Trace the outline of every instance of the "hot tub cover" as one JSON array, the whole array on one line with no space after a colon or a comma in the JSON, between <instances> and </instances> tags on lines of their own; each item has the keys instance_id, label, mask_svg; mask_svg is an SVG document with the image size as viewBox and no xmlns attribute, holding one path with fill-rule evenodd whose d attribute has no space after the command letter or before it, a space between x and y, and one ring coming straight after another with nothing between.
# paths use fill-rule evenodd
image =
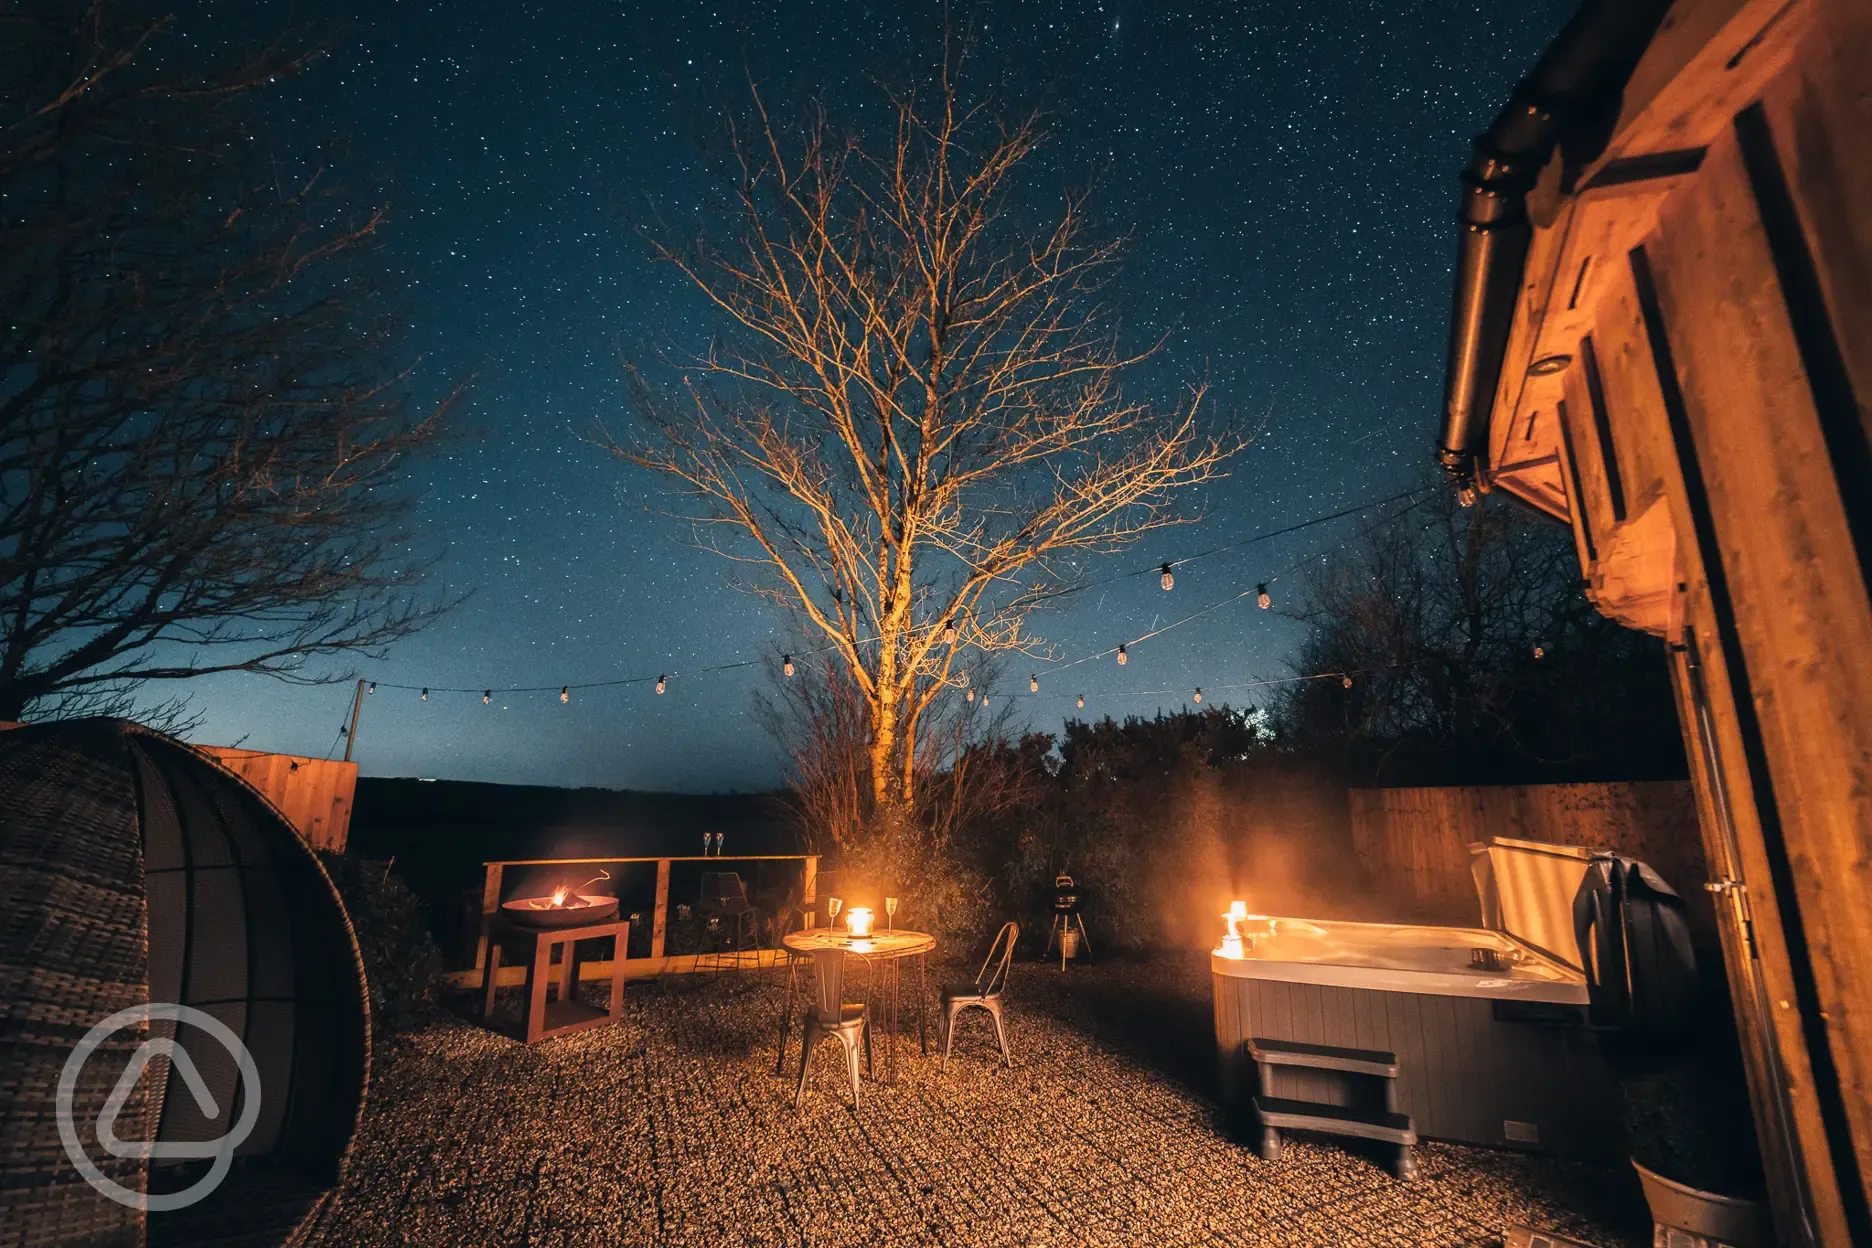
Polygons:
<instances>
[{"instance_id":1,"label":"hot tub cover","mask_svg":"<svg viewBox=\"0 0 1872 1248\"><path fill-rule=\"evenodd\" d=\"M293 1240L321 1209L341 1174L364 1104L370 1045L367 989L354 933L331 880L288 822L244 781L178 741L124 721L86 720L0 731L0 1248L61 1244L277 1244ZM180 1003L205 1011L232 1029L253 1056L261 1090L259 1114L225 1182L188 1210L144 1215L91 1189L66 1155L55 1117L55 1093L67 1056L91 1027L122 1009L152 1001ZM90 1158L107 1177L131 1189L174 1190L194 1176L170 1162L111 1157L98 1147L93 1127L135 1050L154 1034L169 1034L192 1057L218 1110L209 1118L166 1061L151 1062L119 1115L118 1138L172 1142L218 1140L242 1107L238 1070L224 1049L193 1026L160 1023L119 1030L90 1058L78 1080L73 1118Z\"/></svg>"}]
</instances>

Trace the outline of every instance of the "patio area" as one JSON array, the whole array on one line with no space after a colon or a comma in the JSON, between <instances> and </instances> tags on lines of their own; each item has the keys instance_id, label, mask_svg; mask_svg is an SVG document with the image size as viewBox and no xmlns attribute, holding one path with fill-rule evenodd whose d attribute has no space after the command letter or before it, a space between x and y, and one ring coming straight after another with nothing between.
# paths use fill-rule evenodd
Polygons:
<instances>
[{"instance_id":1,"label":"patio area","mask_svg":"<svg viewBox=\"0 0 1872 1248\"><path fill-rule=\"evenodd\" d=\"M785 1076L773 1074L780 982L770 973L695 984L632 985L623 1022L527 1047L462 1021L432 1027L378 1048L368 1111L344 1188L311 1242L324 1245L905 1244L1028 1245L1491 1245L1517 1220L1608 1246L1650 1242L1630 1175L1542 1158L1434 1143L1419 1148L1420 1177L1406 1185L1391 1178L1379 1155L1297 1136L1278 1163L1261 1162L1216 1105L1206 955L1057 968L1021 961L1009 989L1008 1029L1017 1067L1001 1067L985 1015L964 1018L948 1073L915 1055L914 1026L895 1087L866 1081L861 1112L852 1114L836 1043L820 1046L803 1110L792 1107L798 1023Z\"/></svg>"}]
</instances>

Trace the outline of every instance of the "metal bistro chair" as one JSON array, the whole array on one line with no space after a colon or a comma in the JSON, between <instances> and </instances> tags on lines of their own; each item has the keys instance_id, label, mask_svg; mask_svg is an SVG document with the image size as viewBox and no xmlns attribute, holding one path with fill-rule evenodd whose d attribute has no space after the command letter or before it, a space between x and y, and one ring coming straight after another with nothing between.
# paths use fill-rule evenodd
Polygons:
<instances>
[{"instance_id":1,"label":"metal bistro chair","mask_svg":"<svg viewBox=\"0 0 1872 1248\"><path fill-rule=\"evenodd\" d=\"M735 951L735 969L739 971L746 934L755 931L758 923L758 913L747 898L745 884L735 872L704 872L696 910L720 931L712 962L713 969L719 970L721 946L725 943Z\"/></svg>"},{"instance_id":2,"label":"metal bistro chair","mask_svg":"<svg viewBox=\"0 0 1872 1248\"><path fill-rule=\"evenodd\" d=\"M1011 1069L1012 1063L1006 1040L1002 1015L1002 998L1009 974L1014 947L1019 935L1019 925L1011 921L1004 924L997 935L981 968L972 984L945 986L941 989L943 1044L942 1070L946 1071L957 1017L965 1009L975 1007L985 1009L991 1014L1005 1064Z\"/></svg>"},{"instance_id":3,"label":"metal bistro chair","mask_svg":"<svg viewBox=\"0 0 1872 1248\"><path fill-rule=\"evenodd\" d=\"M843 1002L846 955L843 951L820 951L812 954L814 997L804 1012L804 1030L800 1070L795 1099L796 1109L802 1104L811 1057L818 1043L829 1036L836 1036L842 1045L849 1075L854 1111L860 1105L858 1049L862 1041L866 1071L870 1073L872 1062L868 1004ZM860 955L852 954L866 964L868 979L871 964Z\"/></svg>"}]
</instances>

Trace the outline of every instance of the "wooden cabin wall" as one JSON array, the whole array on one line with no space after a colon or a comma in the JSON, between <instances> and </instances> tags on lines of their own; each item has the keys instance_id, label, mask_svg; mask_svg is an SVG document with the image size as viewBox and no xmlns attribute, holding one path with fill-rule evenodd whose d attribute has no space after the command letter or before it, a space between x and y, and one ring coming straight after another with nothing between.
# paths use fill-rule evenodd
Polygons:
<instances>
[{"instance_id":1,"label":"wooden cabin wall","mask_svg":"<svg viewBox=\"0 0 1872 1248\"><path fill-rule=\"evenodd\" d=\"M1595 212L1593 181L1616 170L1677 169L1663 195L1624 206L1627 236L1617 254L1596 258L1567 343L1539 342L1529 354L1567 350L1563 466L1582 557L1594 602L1611 615L1668 637L1707 860L1723 889L1716 910L1780 1232L1787 1243L1872 1244L1872 704L1872 248L1872 6L1840 0L1681 0L1634 78L1605 160L1555 218L1561 230ZM1553 298L1517 309L1536 337ZM1497 422L1522 417L1498 395Z\"/></svg>"},{"instance_id":2,"label":"wooden cabin wall","mask_svg":"<svg viewBox=\"0 0 1872 1248\"><path fill-rule=\"evenodd\" d=\"M260 752L227 747L197 746L198 751L241 777L270 800L313 848L341 854L345 851L357 778L357 763Z\"/></svg>"},{"instance_id":3,"label":"wooden cabin wall","mask_svg":"<svg viewBox=\"0 0 1872 1248\"><path fill-rule=\"evenodd\" d=\"M1716 946L1715 913L1702 884L1709 878L1691 787L1681 781L1358 789L1349 792L1353 837L1359 858L1375 878L1398 881L1411 899L1446 922L1473 926L1479 919L1479 903L1470 866L1469 844L1496 836L1610 850L1649 863L1686 898L1700 943Z\"/></svg>"}]
</instances>

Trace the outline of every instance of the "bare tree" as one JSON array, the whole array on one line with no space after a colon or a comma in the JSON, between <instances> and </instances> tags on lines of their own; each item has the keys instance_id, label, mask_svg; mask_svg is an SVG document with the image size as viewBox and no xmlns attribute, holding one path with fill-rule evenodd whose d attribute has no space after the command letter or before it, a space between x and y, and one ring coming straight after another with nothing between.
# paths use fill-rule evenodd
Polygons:
<instances>
[{"instance_id":1,"label":"bare tree","mask_svg":"<svg viewBox=\"0 0 1872 1248\"><path fill-rule=\"evenodd\" d=\"M405 457L436 438L440 411L413 412L406 374L391 363L398 318L372 263L382 210L352 212L317 168L265 162L248 124L266 87L305 68L309 56L269 46L242 60L207 64L171 17L134 17L109 4L30 0L0 12L0 358L0 719L124 707L142 684L235 670L309 681L308 657L376 650L431 618L444 604L412 597L424 564L407 549Z\"/></svg>"},{"instance_id":2,"label":"bare tree","mask_svg":"<svg viewBox=\"0 0 1872 1248\"><path fill-rule=\"evenodd\" d=\"M672 476L692 498L701 543L743 563L750 587L793 610L847 673L864 708L869 797L883 822L908 817L916 802L920 727L939 697L959 690L984 655L1035 647L1027 617L1073 559L1120 546L1179 517L1170 504L1177 489L1216 477L1237 441L1204 432L1200 386L1169 411L1125 395L1120 377L1143 356L1121 349L1106 294L1119 246L1090 238L1084 195L1067 195L1042 220L1025 219L1019 176L1043 136L1035 116L1008 125L959 99L948 64L928 94L886 94L890 124L880 137L838 132L820 107L797 128L774 119L754 91L751 126L729 128L733 188L722 234L683 247L652 237L654 250L715 306L724 328L666 405L635 372L637 396L654 426L615 449L630 462Z\"/></svg>"},{"instance_id":3,"label":"bare tree","mask_svg":"<svg viewBox=\"0 0 1872 1248\"><path fill-rule=\"evenodd\" d=\"M1286 737L1303 746L1345 752L1354 771L1373 781L1448 783L1586 774L1669 774L1683 766L1659 643L1611 623L1593 611L1580 589L1571 533L1516 503L1495 496L1466 509L1445 489L1429 488L1423 501L1379 522L1311 570L1300 617L1314 626L1297 659L1300 671L1350 674L1351 686L1330 678L1288 685L1277 715Z\"/></svg>"}]
</instances>

